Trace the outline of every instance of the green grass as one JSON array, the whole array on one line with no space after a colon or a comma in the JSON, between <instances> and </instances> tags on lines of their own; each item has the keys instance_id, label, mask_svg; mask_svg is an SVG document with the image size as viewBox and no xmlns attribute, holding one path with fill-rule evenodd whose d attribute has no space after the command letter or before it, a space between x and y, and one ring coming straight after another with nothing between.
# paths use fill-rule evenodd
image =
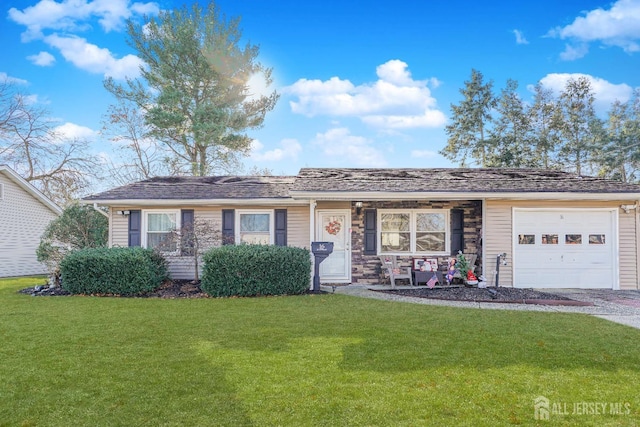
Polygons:
<instances>
[{"instance_id":1,"label":"green grass","mask_svg":"<svg viewBox=\"0 0 640 427\"><path fill-rule=\"evenodd\" d=\"M465 309L386 302L331 294L247 299L168 300L85 297L33 297L15 292L43 279L13 279L0 281L0 426L223 426L386 425L403 426L436 425L637 425L640 421L640 331L583 315ZM551 422L535 421L533 400L541 395L570 412L580 402L628 403L629 415L551 414Z\"/></svg>"}]
</instances>

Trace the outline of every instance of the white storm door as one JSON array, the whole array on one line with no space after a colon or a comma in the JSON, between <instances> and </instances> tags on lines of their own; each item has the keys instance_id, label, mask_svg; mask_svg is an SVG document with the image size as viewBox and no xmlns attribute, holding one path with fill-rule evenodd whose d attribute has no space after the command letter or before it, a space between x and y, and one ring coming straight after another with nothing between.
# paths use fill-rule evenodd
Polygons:
<instances>
[{"instance_id":1,"label":"white storm door","mask_svg":"<svg viewBox=\"0 0 640 427\"><path fill-rule=\"evenodd\" d=\"M329 211L317 211L317 220L316 241L333 242L334 246L332 254L320 264L320 277L321 283L350 283L351 258L350 241L351 237L350 233L351 227L350 214L350 210L333 210Z\"/></svg>"}]
</instances>

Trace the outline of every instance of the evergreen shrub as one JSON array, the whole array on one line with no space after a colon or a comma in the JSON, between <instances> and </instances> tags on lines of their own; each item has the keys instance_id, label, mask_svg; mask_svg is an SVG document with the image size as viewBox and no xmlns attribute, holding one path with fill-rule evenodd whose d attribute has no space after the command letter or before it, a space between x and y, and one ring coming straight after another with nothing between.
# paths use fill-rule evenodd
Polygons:
<instances>
[{"instance_id":1,"label":"evergreen shrub","mask_svg":"<svg viewBox=\"0 0 640 427\"><path fill-rule=\"evenodd\" d=\"M141 295L158 289L163 282L169 278L168 268L164 257L153 250L136 247L118 247L116 248L91 248L74 251L66 255L60 264L63 289L75 294L113 294L125 296Z\"/></svg>"},{"instance_id":2,"label":"evergreen shrub","mask_svg":"<svg viewBox=\"0 0 640 427\"><path fill-rule=\"evenodd\" d=\"M282 295L303 294L309 289L311 272L311 261L310 252L306 249L291 247L267 245L227 245L220 247L214 248L205 253L203 257L204 262L201 289L210 295L218 297L241 296Z\"/></svg>"}]
</instances>

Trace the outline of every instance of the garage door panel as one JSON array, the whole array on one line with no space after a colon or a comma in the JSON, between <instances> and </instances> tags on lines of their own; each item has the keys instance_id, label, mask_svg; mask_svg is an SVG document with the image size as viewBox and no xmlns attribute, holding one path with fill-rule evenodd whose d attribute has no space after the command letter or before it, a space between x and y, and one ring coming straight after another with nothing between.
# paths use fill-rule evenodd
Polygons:
<instances>
[{"instance_id":1,"label":"garage door panel","mask_svg":"<svg viewBox=\"0 0 640 427\"><path fill-rule=\"evenodd\" d=\"M514 214L514 285L518 287L535 287L548 288L571 287L596 288L612 288L614 284L616 263L615 256L617 245L615 232L614 213L610 210L523 210L515 209Z\"/></svg>"}]
</instances>

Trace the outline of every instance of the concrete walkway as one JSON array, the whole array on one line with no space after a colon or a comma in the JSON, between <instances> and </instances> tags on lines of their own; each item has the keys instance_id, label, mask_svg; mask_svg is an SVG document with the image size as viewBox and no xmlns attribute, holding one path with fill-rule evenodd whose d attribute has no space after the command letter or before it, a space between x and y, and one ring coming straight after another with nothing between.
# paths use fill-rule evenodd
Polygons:
<instances>
[{"instance_id":1,"label":"concrete walkway","mask_svg":"<svg viewBox=\"0 0 640 427\"><path fill-rule=\"evenodd\" d=\"M471 302L440 300L423 298L409 297L373 291L377 290L390 289L390 286L376 285L347 285L349 286L336 286L335 293L343 294L361 297L421 304L471 308L554 312L582 313L587 314L625 325L640 329L640 291L620 291L597 289L540 289L546 292L559 294L574 300L594 303L594 306L557 306L522 304L482 302ZM332 286L322 286L323 290L332 291Z\"/></svg>"}]
</instances>

